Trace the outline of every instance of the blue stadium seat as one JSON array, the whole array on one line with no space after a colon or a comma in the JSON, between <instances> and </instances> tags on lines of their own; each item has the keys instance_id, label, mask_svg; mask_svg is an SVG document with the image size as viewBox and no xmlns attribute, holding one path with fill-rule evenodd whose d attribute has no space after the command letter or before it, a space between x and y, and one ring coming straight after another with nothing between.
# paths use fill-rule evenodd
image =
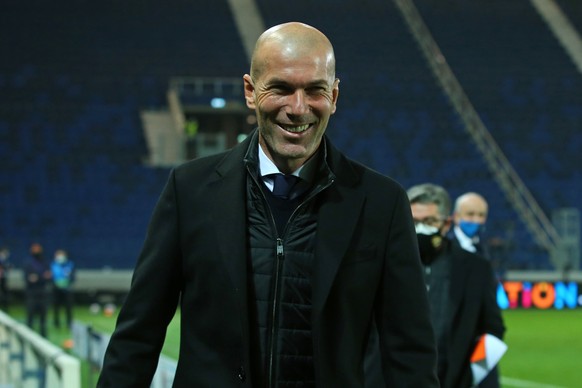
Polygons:
<instances>
[{"instance_id":1,"label":"blue stadium seat","mask_svg":"<svg viewBox=\"0 0 582 388\"><path fill-rule=\"evenodd\" d=\"M48 250L64 247L87 268L128 268L134 265L152 209L167 178L169 169L146 167L142 162L147 150L139 119L139 110L165 107L167 83L172 76L239 77L248 70L248 63L226 0L199 2L177 0L168 8L146 0L106 0L96 3L62 0L58 5L32 0L21 0L4 6L0 34L9 45L2 51L12 53L0 62L0 189L0 245L9 245L16 261L22 260L32 239L44 243ZM429 181L444 185L454 197L468 190L482 192L492 205L487 234L511 240L510 268L551 269L547 254L539 248L499 188L487 166L434 79L394 4L383 0L256 1L267 26L298 19L317 26L333 40L338 62L337 75L341 80L339 105L328 132L335 144L352 157L400 181L405 186ZM545 211L567 206L580 208L579 194L582 190L582 92L582 79L563 50L527 1L489 1L485 7L481 2L461 1L414 0L452 68L491 133ZM567 13L574 15L581 9L573 1L557 0Z\"/></svg>"}]
</instances>

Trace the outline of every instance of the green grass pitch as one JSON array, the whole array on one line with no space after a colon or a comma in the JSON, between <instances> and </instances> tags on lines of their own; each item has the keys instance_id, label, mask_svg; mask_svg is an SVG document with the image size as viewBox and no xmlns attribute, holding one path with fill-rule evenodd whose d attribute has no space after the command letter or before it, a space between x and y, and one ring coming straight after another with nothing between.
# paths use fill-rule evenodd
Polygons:
<instances>
[{"instance_id":1,"label":"green grass pitch","mask_svg":"<svg viewBox=\"0 0 582 388\"><path fill-rule=\"evenodd\" d=\"M505 340L509 348L499 365L503 388L517 388L521 387L538 388L573 388L582 386L582 309L550 310L523 309L519 310L504 310L503 315L507 329ZM90 313L88 306L76 306L74 315L75 319L91 324L96 331L113 332L117 313L110 317L101 314ZM179 311L169 326L163 352L168 357L177 358L179 349ZM60 346L71 336L67 329L56 329L51 326L52 318L49 312L49 340ZM96 382L96 371L91 372L84 362L82 373L84 387L89 387ZM22 307L16 305L9 312L16 320L23 320L24 314Z\"/></svg>"}]
</instances>

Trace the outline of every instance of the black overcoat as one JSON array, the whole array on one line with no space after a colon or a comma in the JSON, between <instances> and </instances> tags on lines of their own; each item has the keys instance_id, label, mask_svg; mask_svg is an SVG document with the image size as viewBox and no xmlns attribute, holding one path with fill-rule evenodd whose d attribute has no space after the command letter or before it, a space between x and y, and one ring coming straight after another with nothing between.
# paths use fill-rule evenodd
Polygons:
<instances>
[{"instance_id":1,"label":"black overcoat","mask_svg":"<svg viewBox=\"0 0 582 388\"><path fill-rule=\"evenodd\" d=\"M244 142L225 153L191 161L174 169L153 212L146 239L135 269L130 290L119 316L116 329L109 343L98 387L148 387L154 372L167 327L179 302L181 310L181 334L179 360L174 382L174 387L252 387L248 310L250 301L247 293L248 269L247 224L245 196L246 170L243 159L251 141L257 141L256 132ZM317 218L317 240L312 279L312 329L316 383L318 387L363 387L363 361L371 320L375 316L380 335L383 373L390 387L436 387L436 353L415 233L406 192L396 182L345 157L326 140L328 165L336 178L333 184L320 194Z\"/></svg>"}]
</instances>

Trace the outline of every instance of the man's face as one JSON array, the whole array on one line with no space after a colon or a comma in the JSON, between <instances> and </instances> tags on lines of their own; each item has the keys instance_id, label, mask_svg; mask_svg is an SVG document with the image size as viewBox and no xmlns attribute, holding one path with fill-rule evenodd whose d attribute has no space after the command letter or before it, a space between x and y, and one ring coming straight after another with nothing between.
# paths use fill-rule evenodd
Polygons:
<instances>
[{"instance_id":1,"label":"man's face","mask_svg":"<svg viewBox=\"0 0 582 388\"><path fill-rule=\"evenodd\" d=\"M437 205L433 203L412 203L411 208L412 216L415 224L421 223L429 226L439 228L441 235L445 235L448 230L450 226L450 219L444 218L439 214L439 210Z\"/></svg>"},{"instance_id":2,"label":"man's face","mask_svg":"<svg viewBox=\"0 0 582 388\"><path fill-rule=\"evenodd\" d=\"M488 211L486 202L481 199L477 197L469 197L460 203L454 215L454 221L457 226L461 221L463 221L484 225L486 221Z\"/></svg>"},{"instance_id":3,"label":"man's face","mask_svg":"<svg viewBox=\"0 0 582 388\"><path fill-rule=\"evenodd\" d=\"M330 116L336 111L336 103L339 91L338 85L339 81L329 72L328 58L324 53L313 55L297 55L285 50L276 50L269 54L264 66L257 79L252 79L248 74L244 76L246 98L248 107L256 111L259 128L260 143L264 151L283 172L291 172L306 162L318 148L327 126Z\"/></svg>"}]
</instances>

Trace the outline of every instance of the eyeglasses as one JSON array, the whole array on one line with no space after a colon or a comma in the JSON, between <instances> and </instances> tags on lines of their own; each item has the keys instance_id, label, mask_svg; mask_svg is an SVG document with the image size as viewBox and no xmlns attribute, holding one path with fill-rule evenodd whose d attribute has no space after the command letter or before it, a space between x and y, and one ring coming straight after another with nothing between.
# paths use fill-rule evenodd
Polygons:
<instances>
[{"instance_id":1,"label":"eyeglasses","mask_svg":"<svg viewBox=\"0 0 582 388\"><path fill-rule=\"evenodd\" d=\"M441 218L433 217L425 217L427 218L419 219L414 219L414 222L415 226L419 224L424 224L428 226L436 227L440 227L441 226L443 221L445 221Z\"/></svg>"}]
</instances>

